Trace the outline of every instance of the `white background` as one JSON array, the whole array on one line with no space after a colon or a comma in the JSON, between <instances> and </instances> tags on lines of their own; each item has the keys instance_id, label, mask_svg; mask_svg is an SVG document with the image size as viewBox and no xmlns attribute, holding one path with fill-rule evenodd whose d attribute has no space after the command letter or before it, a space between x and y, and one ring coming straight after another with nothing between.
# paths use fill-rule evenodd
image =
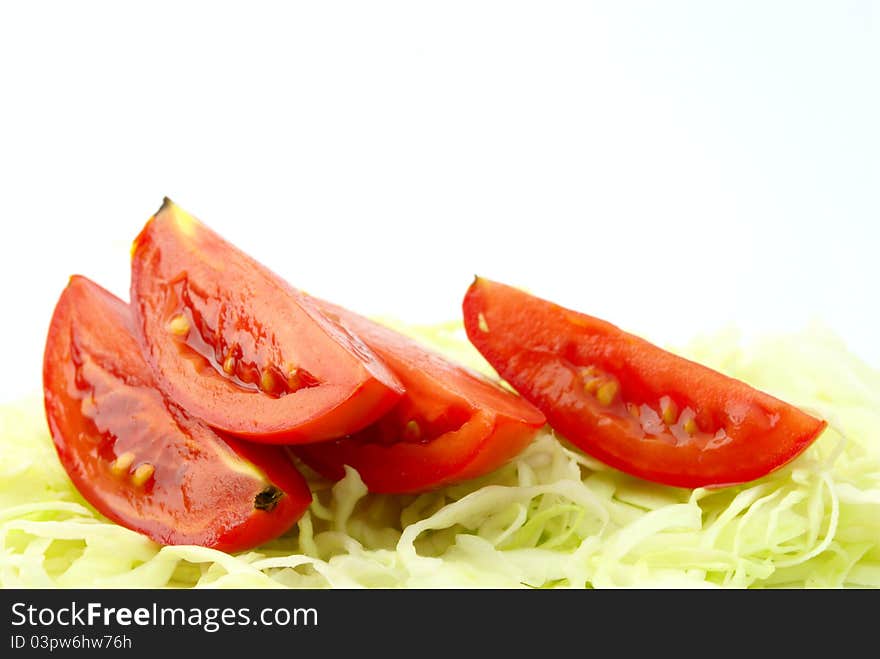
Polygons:
<instances>
[{"instance_id":1,"label":"white background","mask_svg":"<svg viewBox=\"0 0 880 659\"><path fill-rule=\"evenodd\" d=\"M880 77L876 3L866 2L445 2L184 3L4 2L0 9L0 148L2 324L2 398L38 391L42 343L55 300L72 272L83 273L127 297L129 243L166 195L300 287L364 312L422 321L457 318L462 295L475 273L521 286L665 343L734 323L749 332L798 328L819 317L868 361L880 366L878 333Z\"/></svg>"}]
</instances>

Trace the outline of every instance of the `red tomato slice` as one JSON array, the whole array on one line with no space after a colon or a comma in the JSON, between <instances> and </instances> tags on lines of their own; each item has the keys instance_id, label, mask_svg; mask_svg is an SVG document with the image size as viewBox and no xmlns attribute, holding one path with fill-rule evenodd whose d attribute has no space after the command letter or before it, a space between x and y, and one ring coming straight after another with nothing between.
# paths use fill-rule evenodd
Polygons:
<instances>
[{"instance_id":1,"label":"red tomato slice","mask_svg":"<svg viewBox=\"0 0 880 659\"><path fill-rule=\"evenodd\" d=\"M468 338L507 382L544 412L551 426L580 448L613 467L648 480L683 487L718 486L751 481L787 463L804 450L824 430L826 423L742 382L661 349L602 320L564 308L502 284L477 277L462 302Z\"/></svg>"},{"instance_id":2,"label":"red tomato slice","mask_svg":"<svg viewBox=\"0 0 880 659\"><path fill-rule=\"evenodd\" d=\"M166 199L160 211L148 222L133 246L131 296L137 331L161 389L193 415L230 434L261 442L300 443L338 437L361 429L386 413L404 392L392 374L359 339L325 317L307 297Z\"/></svg>"},{"instance_id":3,"label":"red tomato slice","mask_svg":"<svg viewBox=\"0 0 880 659\"><path fill-rule=\"evenodd\" d=\"M406 393L393 409L377 423L351 436L333 441L296 447L295 452L308 465L326 477L339 480L344 474L343 465L350 465L357 470L370 491L388 493L418 492L480 476L501 466L525 448L545 421L544 416L529 403L485 378L449 361L399 333L337 306L321 303L324 310L360 336L389 366L406 388Z\"/></svg>"},{"instance_id":4,"label":"red tomato slice","mask_svg":"<svg viewBox=\"0 0 880 659\"><path fill-rule=\"evenodd\" d=\"M304 512L312 499L307 485L284 448L255 445L224 438L168 400L155 387L151 371L141 355L128 305L86 278L74 276L59 299L48 331L43 370L45 406L49 426L60 460L80 493L101 513L121 525L144 534L161 544L196 544L232 552L256 546L286 532Z\"/></svg>"}]
</instances>

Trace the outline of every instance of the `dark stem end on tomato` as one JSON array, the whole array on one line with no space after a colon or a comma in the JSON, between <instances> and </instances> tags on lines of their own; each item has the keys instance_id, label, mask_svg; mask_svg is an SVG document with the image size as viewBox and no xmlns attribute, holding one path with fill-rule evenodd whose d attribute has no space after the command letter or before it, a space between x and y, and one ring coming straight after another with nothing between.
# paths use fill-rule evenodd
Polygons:
<instances>
[{"instance_id":1,"label":"dark stem end on tomato","mask_svg":"<svg viewBox=\"0 0 880 659\"><path fill-rule=\"evenodd\" d=\"M283 491L276 487L270 485L255 496L254 503L254 508L258 510L269 512L273 510L284 495Z\"/></svg>"}]
</instances>

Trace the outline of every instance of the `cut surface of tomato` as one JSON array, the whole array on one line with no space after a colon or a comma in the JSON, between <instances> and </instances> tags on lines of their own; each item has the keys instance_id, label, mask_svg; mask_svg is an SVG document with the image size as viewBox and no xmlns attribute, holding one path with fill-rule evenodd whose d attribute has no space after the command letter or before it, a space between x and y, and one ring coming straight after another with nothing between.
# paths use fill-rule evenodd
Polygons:
<instances>
[{"instance_id":1,"label":"cut surface of tomato","mask_svg":"<svg viewBox=\"0 0 880 659\"><path fill-rule=\"evenodd\" d=\"M293 287L168 200L146 225L133 245L131 295L137 331L161 390L191 413L227 433L261 442L291 444L338 437L365 427L386 413L403 393L400 383L358 338L324 316L308 297Z\"/></svg>"},{"instance_id":2,"label":"cut surface of tomato","mask_svg":"<svg viewBox=\"0 0 880 659\"><path fill-rule=\"evenodd\" d=\"M419 492L480 476L501 466L525 448L545 421L541 412L523 399L485 378L451 362L400 333L340 307L321 302L324 311L358 334L392 370L407 391L394 408L378 422L355 434L334 441L298 446L294 451L308 465L326 477L339 480L344 474L344 464L357 470L370 491L389 493Z\"/></svg>"},{"instance_id":3,"label":"cut surface of tomato","mask_svg":"<svg viewBox=\"0 0 880 659\"><path fill-rule=\"evenodd\" d=\"M609 465L647 480L680 487L725 486L754 480L788 463L812 443L826 426L826 422L735 379L660 348L605 321L560 306L501 283L477 277L468 290L463 301L465 328L471 342L509 384L543 411L552 427L581 449Z\"/></svg>"},{"instance_id":4,"label":"cut surface of tomato","mask_svg":"<svg viewBox=\"0 0 880 659\"><path fill-rule=\"evenodd\" d=\"M135 337L130 306L84 277L73 276L56 305L47 338L43 368L45 411L58 456L78 491L102 514L125 527L142 533L162 544L196 544L231 552L251 548L284 533L300 518L312 500L308 487L285 448L256 445L221 436L160 394Z\"/></svg>"}]
</instances>

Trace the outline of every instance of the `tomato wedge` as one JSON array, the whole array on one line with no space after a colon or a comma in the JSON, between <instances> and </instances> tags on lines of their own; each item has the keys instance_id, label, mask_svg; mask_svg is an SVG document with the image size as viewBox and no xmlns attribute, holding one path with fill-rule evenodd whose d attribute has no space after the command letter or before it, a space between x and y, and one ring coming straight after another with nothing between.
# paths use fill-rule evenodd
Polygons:
<instances>
[{"instance_id":1,"label":"tomato wedge","mask_svg":"<svg viewBox=\"0 0 880 659\"><path fill-rule=\"evenodd\" d=\"M161 389L184 408L213 427L254 441L292 444L338 437L361 429L386 413L404 392L399 382L358 338L324 316L307 297L166 199L158 213L152 217L135 241L132 254L131 296L137 331Z\"/></svg>"},{"instance_id":2,"label":"tomato wedge","mask_svg":"<svg viewBox=\"0 0 880 659\"><path fill-rule=\"evenodd\" d=\"M196 544L232 552L254 547L287 531L305 511L311 500L309 488L284 448L244 443L220 436L159 393L136 339L129 306L90 280L74 275L57 303L48 333L43 366L45 413L59 458L80 493L105 516L162 544Z\"/></svg>"},{"instance_id":3,"label":"tomato wedge","mask_svg":"<svg viewBox=\"0 0 880 659\"><path fill-rule=\"evenodd\" d=\"M507 382L544 412L551 426L587 453L616 468L648 480L680 487L723 486L754 480L787 463L803 451L823 430L827 423L746 384L664 350L609 323L560 306L499 283L477 277L467 292L462 305L468 338Z\"/></svg>"},{"instance_id":4,"label":"tomato wedge","mask_svg":"<svg viewBox=\"0 0 880 659\"><path fill-rule=\"evenodd\" d=\"M344 475L344 464L356 468L370 492L405 493L419 492L480 476L501 466L525 448L545 421L544 416L528 402L481 376L453 363L397 332L335 305L321 303L324 310L360 336L389 366L406 388L406 393L392 410L378 422L359 432L339 440L295 447L295 453L308 465L326 477L336 480Z\"/></svg>"}]
</instances>

